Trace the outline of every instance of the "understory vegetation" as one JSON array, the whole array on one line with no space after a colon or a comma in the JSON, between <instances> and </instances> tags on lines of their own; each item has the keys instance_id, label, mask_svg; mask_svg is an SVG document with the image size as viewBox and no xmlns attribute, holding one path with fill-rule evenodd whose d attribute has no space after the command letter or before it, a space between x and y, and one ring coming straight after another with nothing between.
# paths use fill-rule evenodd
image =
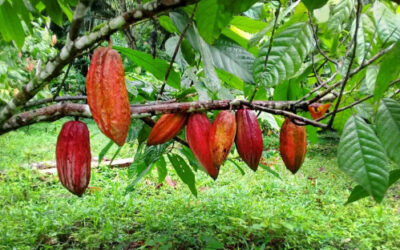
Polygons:
<instances>
[{"instance_id":1,"label":"understory vegetation","mask_svg":"<svg viewBox=\"0 0 400 250\"><path fill-rule=\"evenodd\" d=\"M337 135L328 133L320 134L319 144L309 145L306 161L296 176L286 170L276 150L279 140L277 134L269 135L264 143L270 150L266 154L265 163L279 174L280 179L261 168L254 174L242 161L239 166L246 172L244 176L229 160L222 166L220 175L216 183L204 173L196 173L197 198L192 195L187 186L182 183L169 165L169 174L178 184L175 189L166 183L159 187L157 172L155 168L138 183L133 191L126 193L126 188L132 181L126 169L114 168L104 165L92 169L91 187L81 199L73 195L59 184L57 175L44 174L29 167L35 162L54 161L56 138L65 119L49 124L38 124L0 136L0 248L9 249L13 247L18 249L47 248L139 248L154 247L162 249L175 248L185 249L190 248L228 249L245 248L257 249L274 248L377 248L392 249L400 247L400 185L394 185L388 192L383 202L379 205L369 198L344 206L354 184L337 166L336 153ZM99 132L94 122L87 120L91 134L91 154L96 157L109 140ZM135 145L125 144L117 158L128 158L133 156ZM115 144L105 157L111 159L117 148Z\"/></svg>"}]
</instances>

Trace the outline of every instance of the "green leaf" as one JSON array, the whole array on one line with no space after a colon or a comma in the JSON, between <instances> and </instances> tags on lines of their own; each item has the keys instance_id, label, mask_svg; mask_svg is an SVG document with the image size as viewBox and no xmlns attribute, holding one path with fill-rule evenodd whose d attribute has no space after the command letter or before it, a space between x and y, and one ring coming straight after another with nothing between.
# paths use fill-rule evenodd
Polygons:
<instances>
[{"instance_id":1,"label":"green leaf","mask_svg":"<svg viewBox=\"0 0 400 250\"><path fill-rule=\"evenodd\" d=\"M390 44L396 42L400 40L400 16L394 13L391 9L387 7L380 1L375 1L375 2L372 8L373 14L375 20L378 36L382 42L386 42L386 44Z\"/></svg>"},{"instance_id":2,"label":"green leaf","mask_svg":"<svg viewBox=\"0 0 400 250\"><path fill-rule=\"evenodd\" d=\"M234 16L230 23L230 25L232 25L246 32L251 33L257 33L261 31L267 27L267 23L255 20L248 17L242 16Z\"/></svg>"},{"instance_id":3,"label":"green leaf","mask_svg":"<svg viewBox=\"0 0 400 250\"><path fill-rule=\"evenodd\" d=\"M164 181L167 175L168 171L167 172L167 167L166 162L163 156L162 155L156 163L156 165L158 172L158 182L161 183Z\"/></svg>"},{"instance_id":4,"label":"green leaf","mask_svg":"<svg viewBox=\"0 0 400 250\"><path fill-rule=\"evenodd\" d=\"M381 202L388 187L389 175L388 163L386 158L384 149L371 126L358 116L351 116L347 122L339 143L338 152L338 160L339 168L361 185L377 202Z\"/></svg>"},{"instance_id":5,"label":"green leaf","mask_svg":"<svg viewBox=\"0 0 400 250\"><path fill-rule=\"evenodd\" d=\"M168 16L160 16L158 20L161 26L166 30L171 33L178 33L178 31L174 25L170 17Z\"/></svg>"},{"instance_id":6,"label":"green leaf","mask_svg":"<svg viewBox=\"0 0 400 250\"><path fill-rule=\"evenodd\" d=\"M385 92L388 88L390 83L394 80L397 79L400 73L400 66L398 62L400 55L400 40L392 50L385 55L383 59L377 76L375 88L374 93L374 98L376 102L383 96Z\"/></svg>"},{"instance_id":7,"label":"green leaf","mask_svg":"<svg viewBox=\"0 0 400 250\"><path fill-rule=\"evenodd\" d=\"M234 0L230 1L218 0L204 0L199 2L195 17L196 17L196 22L199 32L203 38L207 43L211 44L218 38L221 33L222 29L228 25L234 14L240 13L250 8L258 0Z\"/></svg>"},{"instance_id":8,"label":"green leaf","mask_svg":"<svg viewBox=\"0 0 400 250\"><path fill-rule=\"evenodd\" d=\"M186 157L189 162L189 163L192 167L194 171L197 171L199 169L203 169L191 151L188 147L184 147L179 151Z\"/></svg>"},{"instance_id":9,"label":"green leaf","mask_svg":"<svg viewBox=\"0 0 400 250\"><path fill-rule=\"evenodd\" d=\"M220 79L227 84L233 88L243 91L244 87L244 82L239 78L235 75L220 69L216 69L217 74L219 78Z\"/></svg>"},{"instance_id":10,"label":"green leaf","mask_svg":"<svg viewBox=\"0 0 400 250\"><path fill-rule=\"evenodd\" d=\"M133 119L131 122L130 128L128 133L127 142L131 142L133 143L138 137L144 125L144 123L142 120L138 119Z\"/></svg>"},{"instance_id":11,"label":"green leaf","mask_svg":"<svg viewBox=\"0 0 400 250\"><path fill-rule=\"evenodd\" d=\"M376 117L376 129L378 136L384 147L389 158L393 160L400 168L400 103L397 102L391 99L382 99L381 103L378 110Z\"/></svg>"},{"instance_id":12,"label":"green leaf","mask_svg":"<svg viewBox=\"0 0 400 250\"><path fill-rule=\"evenodd\" d=\"M126 48L115 46L113 48L115 49L138 65L142 67L149 72L155 76L158 80L163 81L169 66L169 62L157 58L153 59L152 55L142 52L130 49L131 48ZM172 69L168 78L167 83L170 86L176 89L179 89L181 85L180 80L181 82L180 75Z\"/></svg>"},{"instance_id":13,"label":"green leaf","mask_svg":"<svg viewBox=\"0 0 400 250\"><path fill-rule=\"evenodd\" d=\"M250 83L254 82L252 75L252 65L254 61L254 56L243 48L228 38L226 37L222 37L216 41L214 46L209 45L202 40L195 28L193 24L186 32L185 37L192 46L202 54L202 59L204 59L203 54L208 51L214 66L235 75L245 81ZM181 14L176 12L171 12L170 16L176 27L181 31L184 29L188 20L187 16Z\"/></svg>"},{"instance_id":14,"label":"green leaf","mask_svg":"<svg viewBox=\"0 0 400 250\"><path fill-rule=\"evenodd\" d=\"M114 143L111 139L104 148L103 146L103 148L100 153L99 155L98 164L99 166L101 162L106 154Z\"/></svg>"},{"instance_id":15,"label":"green leaf","mask_svg":"<svg viewBox=\"0 0 400 250\"><path fill-rule=\"evenodd\" d=\"M309 10L312 11L315 9L318 9L324 6L328 1L329 0L302 0L302 1Z\"/></svg>"},{"instance_id":16,"label":"green leaf","mask_svg":"<svg viewBox=\"0 0 400 250\"><path fill-rule=\"evenodd\" d=\"M14 8L12 7L8 1L4 1L4 2L0 7L0 32L2 36L5 41L9 41L13 40L17 46L19 48L20 48L24 45L25 37L25 33L24 31L21 23Z\"/></svg>"},{"instance_id":17,"label":"green leaf","mask_svg":"<svg viewBox=\"0 0 400 250\"><path fill-rule=\"evenodd\" d=\"M176 172L180 178L189 188L193 195L197 197L197 190L195 184L195 175L182 157L176 154L168 154L168 157Z\"/></svg>"},{"instance_id":18,"label":"green leaf","mask_svg":"<svg viewBox=\"0 0 400 250\"><path fill-rule=\"evenodd\" d=\"M261 83L266 87L273 87L284 81L289 79L295 75L301 67L306 57L311 51L313 47L313 43L312 33L307 23L299 22L291 25L276 35L273 41L271 51L268 58L268 62L265 66L266 57L268 53L268 44L265 44L261 49L258 56L254 62L253 73L255 81Z\"/></svg>"},{"instance_id":19,"label":"green leaf","mask_svg":"<svg viewBox=\"0 0 400 250\"><path fill-rule=\"evenodd\" d=\"M245 175L245 172L240 166L237 162L231 159L227 159L234 164L243 176Z\"/></svg>"},{"instance_id":20,"label":"green leaf","mask_svg":"<svg viewBox=\"0 0 400 250\"><path fill-rule=\"evenodd\" d=\"M379 65L369 65L367 69L366 75L363 81L362 82L360 89L360 93L364 95L368 95L373 94L375 87L377 76L379 72Z\"/></svg>"},{"instance_id":21,"label":"green leaf","mask_svg":"<svg viewBox=\"0 0 400 250\"><path fill-rule=\"evenodd\" d=\"M328 34L331 34L336 36L343 30L351 15L354 10L354 0L343 0L339 1L336 1L336 4L332 7L331 11L331 15L328 21L327 30L328 28Z\"/></svg>"},{"instance_id":22,"label":"green leaf","mask_svg":"<svg viewBox=\"0 0 400 250\"><path fill-rule=\"evenodd\" d=\"M260 163L259 166L274 176L279 179L282 180L282 179L279 174L275 171L271 169L271 168L266 165L262 163Z\"/></svg>"},{"instance_id":23,"label":"green leaf","mask_svg":"<svg viewBox=\"0 0 400 250\"><path fill-rule=\"evenodd\" d=\"M109 168L116 157L117 157L120 152L122 148L123 147L118 147L118 148L111 159L109 166Z\"/></svg>"},{"instance_id":24,"label":"green leaf","mask_svg":"<svg viewBox=\"0 0 400 250\"><path fill-rule=\"evenodd\" d=\"M363 186L358 185L352 190L352 192L348 198L347 202L344 204L346 205L353 202L357 201L361 199L369 196L368 192L362 187ZM389 187L396 183L400 178L400 169L398 169L390 171L389 180Z\"/></svg>"},{"instance_id":25,"label":"green leaf","mask_svg":"<svg viewBox=\"0 0 400 250\"><path fill-rule=\"evenodd\" d=\"M63 14L62 10L58 2L59 1L51 0L40 0L45 4L46 8L46 11L49 15L54 23L61 27L62 26L63 18L62 14Z\"/></svg>"},{"instance_id":26,"label":"green leaf","mask_svg":"<svg viewBox=\"0 0 400 250\"><path fill-rule=\"evenodd\" d=\"M67 17L70 22L72 22L73 16L74 14L70 7L68 5L69 1L63 0L58 0L58 3L60 7L64 13Z\"/></svg>"}]
</instances>

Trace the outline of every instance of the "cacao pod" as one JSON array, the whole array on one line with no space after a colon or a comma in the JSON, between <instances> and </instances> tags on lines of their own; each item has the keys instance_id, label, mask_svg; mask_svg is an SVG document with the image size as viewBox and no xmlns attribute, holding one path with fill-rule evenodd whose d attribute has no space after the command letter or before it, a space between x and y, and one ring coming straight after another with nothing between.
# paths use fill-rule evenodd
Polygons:
<instances>
[{"instance_id":1,"label":"cacao pod","mask_svg":"<svg viewBox=\"0 0 400 250\"><path fill-rule=\"evenodd\" d=\"M124 144L128 133L130 122L130 107L127 90L125 84L123 63L118 52L110 48L101 47L94 52L88 72L86 83L88 104L93 117L100 130L108 137L121 147Z\"/></svg>"},{"instance_id":2,"label":"cacao pod","mask_svg":"<svg viewBox=\"0 0 400 250\"><path fill-rule=\"evenodd\" d=\"M256 114L251 110L245 109L241 109L236 112L237 132L236 139L235 141L237 150L240 156L244 161L252 170L256 171L258 167L262 155L263 147L263 143L262 134L260 129L258 120Z\"/></svg>"},{"instance_id":3,"label":"cacao pod","mask_svg":"<svg viewBox=\"0 0 400 250\"><path fill-rule=\"evenodd\" d=\"M331 105L331 103L325 104L314 103L310 105L309 104L308 109L313 119L315 120L321 117L327 112Z\"/></svg>"},{"instance_id":4,"label":"cacao pod","mask_svg":"<svg viewBox=\"0 0 400 250\"><path fill-rule=\"evenodd\" d=\"M147 141L147 145L156 145L163 144L177 135L185 124L188 116L186 113L178 113L174 114L166 114L162 115L158 121L157 121L152 129Z\"/></svg>"},{"instance_id":5,"label":"cacao pod","mask_svg":"<svg viewBox=\"0 0 400 250\"><path fill-rule=\"evenodd\" d=\"M296 173L304 161L307 149L307 145L306 130L304 126L299 126L295 124L287 117L281 127L280 136L280 153L283 160L287 169L288 169L294 174Z\"/></svg>"},{"instance_id":6,"label":"cacao pod","mask_svg":"<svg viewBox=\"0 0 400 250\"><path fill-rule=\"evenodd\" d=\"M219 172L219 168L214 164L212 160L211 153L209 145L209 137L211 129L211 124L207 116L203 113L194 113L189 116L186 128L186 138L190 148L196 158L209 175L215 180L217 179Z\"/></svg>"},{"instance_id":7,"label":"cacao pod","mask_svg":"<svg viewBox=\"0 0 400 250\"><path fill-rule=\"evenodd\" d=\"M90 181L91 159L89 131L85 123L78 121L69 121L63 125L63 126L58 137L56 148L56 162L58 175L61 182L69 191L76 195L81 196L85 191Z\"/></svg>"},{"instance_id":8,"label":"cacao pod","mask_svg":"<svg viewBox=\"0 0 400 250\"><path fill-rule=\"evenodd\" d=\"M210 133L210 137L209 141L210 145L210 149L213 162L217 167L221 166L226 159L231 149L236 133L236 123L235 116L229 111L221 111L217 116L212 125Z\"/></svg>"}]
</instances>

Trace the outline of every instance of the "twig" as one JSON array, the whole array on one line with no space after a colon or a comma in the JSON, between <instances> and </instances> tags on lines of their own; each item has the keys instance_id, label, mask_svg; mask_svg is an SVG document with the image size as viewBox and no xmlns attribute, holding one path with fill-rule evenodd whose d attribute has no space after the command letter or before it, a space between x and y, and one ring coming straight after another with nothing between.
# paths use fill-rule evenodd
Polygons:
<instances>
[{"instance_id":1,"label":"twig","mask_svg":"<svg viewBox=\"0 0 400 250\"><path fill-rule=\"evenodd\" d=\"M198 3L196 3L189 20L185 27L180 36L174 52L170 62L169 66L165 75L164 80L159 93L157 97L157 101L158 100L160 99L162 95L171 71L173 67L174 62L178 53L185 34L193 22L193 19L197 9Z\"/></svg>"},{"instance_id":2,"label":"twig","mask_svg":"<svg viewBox=\"0 0 400 250\"><path fill-rule=\"evenodd\" d=\"M88 98L85 96L61 96L63 97L58 96L57 97L53 97L39 100L35 101L30 101L23 107L26 108L30 108L36 106L42 105L48 103L54 102L73 101L84 101Z\"/></svg>"},{"instance_id":3,"label":"twig","mask_svg":"<svg viewBox=\"0 0 400 250\"><path fill-rule=\"evenodd\" d=\"M322 50L319 45L319 42L317 34L318 26L314 30L314 25L312 23L312 18L310 10L308 13L310 27L311 27L313 35L315 41L316 47L319 53L328 61L334 63L336 67L338 66L338 62L337 62L326 55Z\"/></svg>"},{"instance_id":4,"label":"twig","mask_svg":"<svg viewBox=\"0 0 400 250\"><path fill-rule=\"evenodd\" d=\"M350 77L351 69L352 66L355 58L357 46L357 40L359 27L361 14L362 6L362 0L357 0L358 4L357 6L356 23L353 41L354 41L353 49L353 53L350 59L349 66L348 64L347 72L342 84L338 99L335 106L332 116L328 124L328 127L332 127L332 125L341 101L345 87Z\"/></svg>"},{"instance_id":5,"label":"twig","mask_svg":"<svg viewBox=\"0 0 400 250\"><path fill-rule=\"evenodd\" d=\"M398 89L389 97L392 98L396 96L396 95L400 93L400 89Z\"/></svg>"},{"instance_id":6,"label":"twig","mask_svg":"<svg viewBox=\"0 0 400 250\"><path fill-rule=\"evenodd\" d=\"M323 82L323 83L312 90L300 99L297 102L296 100L296 105L297 105L304 101L314 93L316 92L324 86L325 86L335 78L337 74L337 72L335 72L327 81ZM333 88L328 88L329 92L327 93L331 92L332 89L333 91ZM319 99L323 97L322 95L321 97L317 99ZM311 103L315 101L310 102Z\"/></svg>"},{"instance_id":7,"label":"twig","mask_svg":"<svg viewBox=\"0 0 400 250\"><path fill-rule=\"evenodd\" d=\"M68 66L68 67L65 74L64 73L64 77L62 81L57 87L55 94L53 96L53 100L58 97L62 87L63 87L67 78L69 73L72 66L72 61Z\"/></svg>"},{"instance_id":8,"label":"twig","mask_svg":"<svg viewBox=\"0 0 400 250\"><path fill-rule=\"evenodd\" d=\"M271 51L275 33L277 29L279 16L281 7L281 2L282 1L278 0L278 7L275 13L275 18L274 25L272 31L270 40L268 46L268 50L265 58L264 65L264 71L265 71L269 60L269 56ZM257 91L258 91L259 83L257 83L257 85L254 90L250 99L249 102L252 103Z\"/></svg>"}]
</instances>

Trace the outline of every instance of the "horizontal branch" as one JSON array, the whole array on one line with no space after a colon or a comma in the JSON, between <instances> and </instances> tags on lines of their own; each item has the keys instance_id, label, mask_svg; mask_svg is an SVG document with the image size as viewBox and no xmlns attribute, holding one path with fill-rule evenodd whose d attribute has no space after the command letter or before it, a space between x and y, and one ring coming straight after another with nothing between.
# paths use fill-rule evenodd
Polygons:
<instances>
[{"instance_id":1,"label":"horizontal branch","mask_svg":"<svg viewBox=\"0 0 400 250\"><path fill-rule=\"evenodd\" d=\"M63 103L59 103L34 110L23 112L12 117L3 124L0 128L0 134L2 134L29 125L39 122L55 121L61 118L70 116L77 117L91 118L90 110L87 104ZM167 103L148 105L131 105L131 118L140 118L149 117L160 114L184 112L194 112L212 110L217 110L240 109L247 102L239 100L219 100L221 101L199 102ZM277 114L279 114L272 110L284 110L288 111L292 110L294 103L293 101L253 101L254 108L252 109ZM278 113L284 115L289 115L289 111L288 113Z\"/></svg>"}]
</instances>

